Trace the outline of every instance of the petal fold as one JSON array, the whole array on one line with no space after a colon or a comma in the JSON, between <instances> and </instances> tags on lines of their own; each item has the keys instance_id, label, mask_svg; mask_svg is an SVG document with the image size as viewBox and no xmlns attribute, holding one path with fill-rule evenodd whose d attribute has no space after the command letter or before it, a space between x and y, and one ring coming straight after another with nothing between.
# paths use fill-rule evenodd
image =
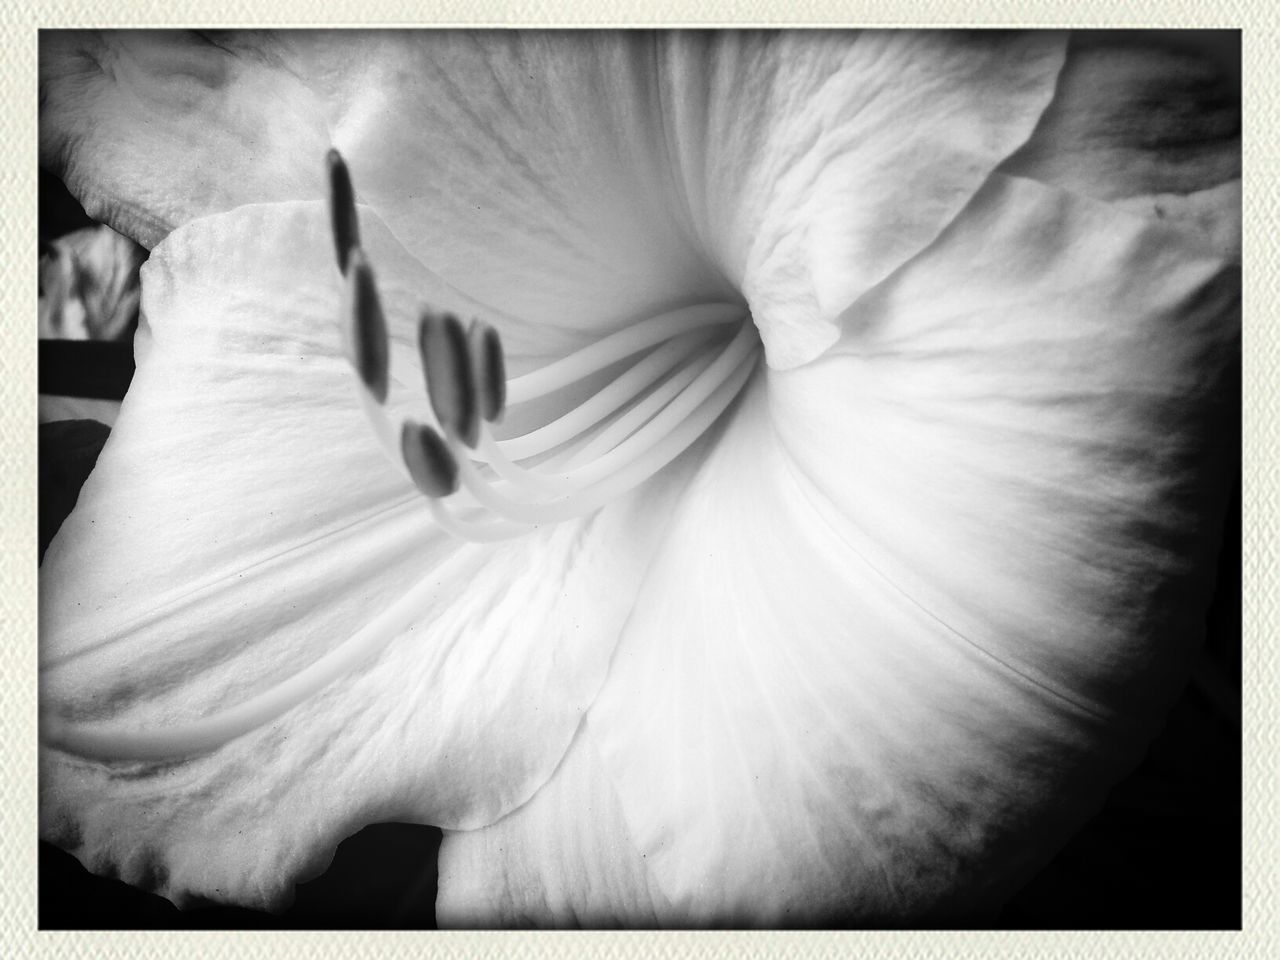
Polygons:
<instances>
[{"instance_id":1,"label":"petal fold","mask_svg":"<svg viewBox=\"0 0 1280 960\"><path fill-rule=\"evenodd\" d=\"M1075 31L1055 97L1029 142L1004 164L1003 170L1117 204L1136 213L1184 224L1224 256L1240 258L1240 141L1239 34L1231 31Z\"/></svg>"},{"instance_id":2,"label":"petal fold","mask_svg":"<svg viewBox=\"0 0 1280 960\"><path fill-rule=\"evenodd\" d=\"M773 367L787 369L812 359L838 339L841 313L856 299L933 241L1001 162L1027 140L1052 96L1066 45L1065 35L1050 32L872 31L676 32L664 36L660 77L671 154L694 230L719 267L747 297Z\"/></svg>"},{"instance_id":3,"label":"petal fold","mask_svg":"<svg viewBox=\"0 0 1280 960\"><path fill-rule=\"evenodd\" d=\"M527 803L486 829L446 832L441 848L436 920L442 929L527 928L611 928L646 929L672 925L673 911L629 833L613 785L587 737L578 736L551 780Z\"/></svg>"},{"instance_id":4,"label":"petal fold","mask_svg":"<svg viewBox=\"0 0 1280 960\"><path fill-rule=\"evenodd\" d=\"M247 203L322 197L322 159L329 144L324 105L310 87L287 71L271 36L229 32L217 35L192 31L53 31L41 31L39 56L41 88L40 162L59 174L90 215L149 248L182 222Z\"/></svg>"}]
</instances>

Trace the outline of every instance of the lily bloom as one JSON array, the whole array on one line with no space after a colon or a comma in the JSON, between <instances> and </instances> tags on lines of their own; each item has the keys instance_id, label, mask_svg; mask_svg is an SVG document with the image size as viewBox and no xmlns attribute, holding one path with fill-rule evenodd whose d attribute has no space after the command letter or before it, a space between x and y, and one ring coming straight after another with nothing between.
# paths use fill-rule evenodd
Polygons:
<instances>
[{"instance_id":1,"label":"lily bloom","mask_svg":"<svg viewBox=\"0 0 1280 960\"><path fill-rule=\"evenodd\" d=\"M172 897L278 907L363 824L397 819L442 826L438 917L451 925L777 925L973 916L998 904L1066 840L1143 751L1199 642L1222 525L1238 337L1239 126L1214 70L1193 52L1138 37L1075 41L1051 33L328 33L42 35L42 154L95 216L147 246L135 377L112 435L41 568L42 832L88 865Z\"/></svg>"}]
</instances>

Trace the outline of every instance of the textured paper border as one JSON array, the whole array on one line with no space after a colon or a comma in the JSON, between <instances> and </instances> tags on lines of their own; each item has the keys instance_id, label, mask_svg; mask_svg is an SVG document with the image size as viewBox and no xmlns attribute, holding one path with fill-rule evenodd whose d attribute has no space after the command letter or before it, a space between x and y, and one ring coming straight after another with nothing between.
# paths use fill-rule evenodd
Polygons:
<instances>
[{"instance_id":1,"label":"textured paper border","mask_svg":"<svg viewBox=\"0 0 1280 960\"><path fill-rule=\"evenodd\" d=\"M1277 662L1276 565L1280 374L1280 270L1276 239L1280 231L1280 120L1276 91L1279 30L1270 0L1199 3L1189 0L1148 0L1124 4L1063 0L1024 6L1013 3L806 0L786 4L727 0L565 0L507 3L496 0L439 0L423 6L404 0L338 0L318 9L300 0L226 4L140 0L116 5L65 0L30 9L7 3L3 12L0 131L3 153L0 240L4 279L0 300L0 642L0 957L244 958L501 957L519 958L600 957L780 957L815 960L853 955L892 958L1023 956L1045 958L1156 956L1259 959L1280 954L1277 932L1276 737ZM1244 932L961 932L647 933L43 932L36 929L36 366L35 319L36 145L36 32L39 27L209 25L453 25L602 26L615 25L983 25L1242 28L1245 120L1244 563Z\"/></svg>"}]
</instances>

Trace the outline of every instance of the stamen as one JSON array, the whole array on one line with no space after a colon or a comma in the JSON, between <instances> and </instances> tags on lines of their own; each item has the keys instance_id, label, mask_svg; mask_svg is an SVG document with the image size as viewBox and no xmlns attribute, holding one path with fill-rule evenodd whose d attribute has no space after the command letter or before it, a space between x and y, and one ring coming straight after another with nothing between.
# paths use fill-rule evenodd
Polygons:
<instances>
[{"instance_id":1,"label":"stamen","mask_svg":"<svg viewBox=\"0 0 1280 960\"><path fill-rule=\"evenodd\" d=\"M539 495L553 497L565 496L570 492L564 484L554 479L521 467L512 462L494 439L487 427L482 427L478 451L480 458L488 463L499 476L518 489L525 491L531 496L535 497Z\"/></svg>"},{"instance_id":2,"label":"stamen","mask_svg":"<svg viewBox=\"0 0 1280 960\"><path fill-rule=\"evenodd\" d=\"M668 436L679 431L682 425L695 419L692 415L713 396L717 396L725 383L734 381L736 373L756 351L755 330L745 325L728 347L710 364L704 372L652 420L628 439L600 458L560 478L574 488L570 494L550 503L529 503L511 499L485 481L465 457L459 458L459 470L462 484L480 503L501 515L523 522L555 522L579 515L596 502L598 490L592 490L593 486L615 489L613 473L631 475L636 471L627 469L643 458L647 466L650 460L645 456ZM656 472L664 463L647 472L641 471L642 478ZM726 406L731 396L723 401Z\"/></svg>"},{"instance_id":3,"label":"stamen","mask_svg":"<svg viewBox=\"0 0 1280 960\"><path fill-rule=\"evenodd\" d=\"M687 417L731 376L743 360L755 352L758 342L754 327L748 323L744 323L734 339L694 382L680 394L656 416L627 440L595 460L573 471L569 478L578 483L590 483L602 478L647 452L654 444Z\"/></svg>"},{"instance_id":4,"label":"stamen","mask_svg":"<svg viewBox=\"0 0 1280 960\"><path fill-rule=\"evenodd\" d=\"M339 269L345 274L348 264L349 252L360 245L358 221L355 207L354 192L348 169L337 149L329 149L327 156L329 179L329 197L332 229Z\"/></svg>"},{"instance_id":5,"label":"stamen","mask_svg":"<svg viewBox=\"0 0 1280 960\"><path fill-rule=\"evenodd\" d=\"M593 512L646 480L677 457L703 434L735 398L749 377L758 359L758 353L752 344L745 356L737 354L735 366L722 377L719 370L713 375L711 368L671 406L675 405L688 394L691 399L704 392L698 387L712 384L693 411L675 418L675 425L663 424L659 427L657 417L641 433L654 429L640 444L642 454L628 458L610 475L595 483L583 486L571 496L550 503L530 504L510 500L488 484L467 460L458 461L462 485L485 506L505 517L530 523L556 523ZM577 474L595 473L594 464ZM716 360L725 359L728 351Z\"/></svg>"},{"instance_id":6,"label":"stamen","mask_svg":"<svg viewBox=\"0 0 1280 960\"><path fill-rule=\"evenodd\" d=\"M498 441L501 452L513 459L523 459L554 449L598 423L604 418L635 398L639 393L690 356L697 346L716 332L705 328L673 339L655 350L579 406L549 424L519 437Z\"/></svg>"},{"instance_id":7,"label":"stamen","mask_svg":"<svg viewBox=\"0 0 1280 960\"><path fill-rule=\"evenodd\" d=\"M438 498L449 496L458 490L458 464L443 438L429 426L406 420L401 427L401 455L410 476L421 491L429 497Z\"/></svg>"},{"instance_id":8,"label":"stamen","mask_svg":"<svg viewBox=\"0 0 1280 960\"><path fill-rule=\"evenodd\" d=\"M389 386L389 353L386 323L377 292L372 270L360 248L354 246L349 252L343 308L345 338L348 357L366 387L380 405L386 402Z\"/></svg>"},{"instance_id":9,"label":"stamen","mask_svg":"<svg viewBox=\"0 0 1280 960\"><path fill-rule=\"evenodd\" d=\"M641 321L602 339L561 360L509 381L507 385L507 403L512 406L559 390L634 354L700 327L743 320L745 309L741 304L711 303L685 307Z\"/></svg>"},{"instance_id":10,"label":"stamen","mask_svg":"<svg viewBox=\"0 0 1280 960\"><path fill-rule=\"evenodd\" d=\"M679 424L648 449L645 456L634 459L625 467L584 492L578 505L578 515L596 510L647 480L670 463L702 437L743 390L759 360L759 350L751 349L725 381L720 384L694 412L680 420Z\"/></svg>"},{"instance_id":11,"label":"stamen","mask_svg":"<svg viewBox=\"0 0 1280 960\"><path fill-rule=\"evenodd\" d=\"M715 357L708 355L697 359L674 374L641 400L616 419L567 460L563 467L567 470L573 470L593 460L616 447L651 419L675 397L707 369Z\"/></svg>"},{"instance_id":12,"label":"stamen","mask_svg":"<svg viewBox=\"0 0 1280 960\"><path fill-rule=\"evenodd\" d=\"M438 421L449 435L456 438L469 448L474 448L477 442L480 419L467 336L459 320L451 314L438 315L424 310L419 323L419 350L426 381L427 392Z\"/></svg>"},{"instance_id":13,"label":"stamen","mask_svg":"<svg viewBox=\"0 0 1280 960\"><path fill-rule=\"evenodd\" d=\"M479 402L481 418L490 423L496 422L501 418L506 402L506 380L504 355L497 331L481 320L473 320L468 331L468 352L471 359L473 381Z\"/></svg>"}]
</instances>

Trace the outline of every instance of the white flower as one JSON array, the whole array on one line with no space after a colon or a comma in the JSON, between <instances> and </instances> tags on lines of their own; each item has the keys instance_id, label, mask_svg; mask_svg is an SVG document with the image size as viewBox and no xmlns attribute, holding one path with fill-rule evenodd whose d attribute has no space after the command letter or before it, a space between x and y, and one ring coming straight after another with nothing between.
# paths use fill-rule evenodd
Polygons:
<instances>
[{"instance_id":1,"label":"white flower","mask_svg":"<svg viewBox=\"0 0 1280 960\"><path fill-rule=\"evenodd\" d=\"M1141 751L1199 633L1225 478L1215 458L1236 342L1237 141L1190 96L1176 126L1205 138L1203 156L1173 158L1161 115L1134 133L1152 93L1175 97L1205 84L1195 58L1109 46L1067 48L1060 35L877 33L42 35L42 149L93 213L148 245L137 374L112 437L42 568L43 830L86 862L167 894L276 905L362 824L395 818L442 825L440 920L453 923L765 924L906 921L995 904L1062 841ZM730 409L677 460L596 510L494 543L468 543L441 531L428 501L386 460L357 400L337 323L342 284L333 263L321 159L332 145L347 157L391 338L391 415L425 409L414 343L419 305L481 318L499 330L514 378L670 310L727 303L748 348L763 347ZM589 377L508 413L500 436L519 436L578 406L605 381ZM681 355L710 356L706 341L679 340Z\"/></svg>"}]
</instances>

